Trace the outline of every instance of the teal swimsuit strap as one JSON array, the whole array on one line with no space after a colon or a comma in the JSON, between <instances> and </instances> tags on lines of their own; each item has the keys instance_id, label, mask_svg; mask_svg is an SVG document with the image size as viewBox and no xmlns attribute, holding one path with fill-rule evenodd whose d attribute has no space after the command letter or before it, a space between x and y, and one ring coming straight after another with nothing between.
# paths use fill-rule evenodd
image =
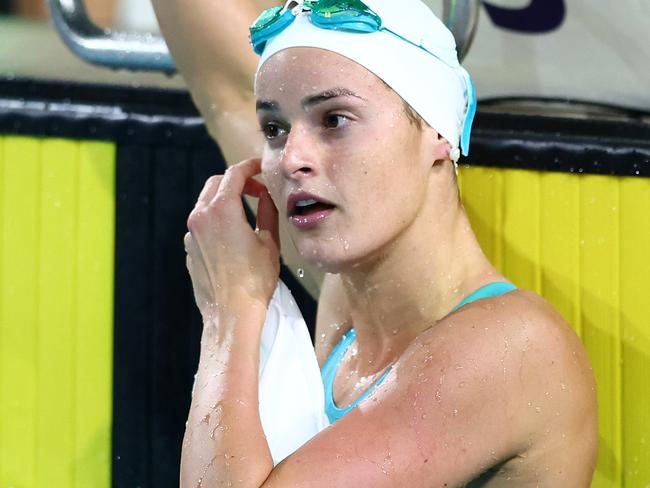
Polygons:
<instances>
[{"instance_id":1,"label":"teal swimsuit strap","mask_svg":"<svg viewBox=\"0 0 650 488\"><path fill-rule=\"evenodd\" d=\"M391 366L358 398L346 407L340 409L335 403L333 397L333 382L340 363L349 347L356 338L356 333L353 327L344 334L339 342L332 351L321 371L321 374L324 387L325 399L325 411L331 423L333 423L342 417L359 403L369 396L372 392L386 377L393 367ZM474 301L485 298L499 296L517 289L517 287L508 282L495 282L482 287L475 291L460 302L452 311L456 311L465 305Z\"/></svg>"},{"instance_id":2,"label":"teal swimsuit strap","mask_svg":"<svg viewBox=\"0 0 650 488\"><path fill-rule=\"evenodd\" d=\"M325 398L325 410L331 424L342 417L368 396L385 378L391 370L392 365L388 367L380 377L359 397L347 406L343 408L339 408L335 403L333 397L333 384L336 372L343 357L349 347L356 338L356 333L353 327L347 332L343 336L330 355L323 367L321 373L324 386Z\"/></svg>"},{"instance_id":3,"label":"teal swimsuit strap","mask_svg":"<svg viewBox=\"0 0 650 488\"><path fill-rule=\"evenodd\" d=\"M503 295L518 288L511 283L507 282L493 282L478 289L464 299L451 310L454 312L466 305L472 302L481 299Z\"/></svg>"}]
</instances>

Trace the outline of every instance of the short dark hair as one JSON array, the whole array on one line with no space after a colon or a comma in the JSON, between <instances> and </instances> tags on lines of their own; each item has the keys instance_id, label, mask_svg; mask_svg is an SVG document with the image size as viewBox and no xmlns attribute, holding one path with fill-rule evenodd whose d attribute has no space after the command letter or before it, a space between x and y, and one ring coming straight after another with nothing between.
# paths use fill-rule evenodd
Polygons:
<instances>
[{"instance_id":1,"label":"short dark hair","mask_svg":"<svg viewBox=\"0 0 650 488\"><path fill-rule=\"evenodd\" d=\"M419 130L423 130L423 124L425 123L421 116L405 101L403 101L403 106L407 117L411 123L413 125Z\"/></svg>"}]
</instances>

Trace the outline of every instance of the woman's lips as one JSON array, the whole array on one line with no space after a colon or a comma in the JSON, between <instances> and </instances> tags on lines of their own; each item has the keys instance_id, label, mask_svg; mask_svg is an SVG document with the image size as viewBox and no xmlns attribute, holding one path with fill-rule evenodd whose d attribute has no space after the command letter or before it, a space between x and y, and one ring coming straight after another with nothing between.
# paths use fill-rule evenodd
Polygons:
<instances>
[{"instance_id":1,"label":"woman's lips","mask_svg":"<svg viewBox=\"0 0 650 488\"><path fill-rule=\"evenodd\" d=\"M316 195L302 191L293 193L289 197L287 203L287 215L291 223L300 229L304 230L314 227L330 216L336 207L333 203L323 199Z\"/></svg>"},{"instance_id":2,"label":"woman's lips","mask_svg":"<svg viewBox=\"0 0 650 488\"><path fill-rule=\"evenodd\" d=\"M315 227L329 217L334 212L335 206L330 208L323 208L302 214L295 214L289 217L290 222L296 227L302 230L307 230Z\"/></svg>"}]
</instances>

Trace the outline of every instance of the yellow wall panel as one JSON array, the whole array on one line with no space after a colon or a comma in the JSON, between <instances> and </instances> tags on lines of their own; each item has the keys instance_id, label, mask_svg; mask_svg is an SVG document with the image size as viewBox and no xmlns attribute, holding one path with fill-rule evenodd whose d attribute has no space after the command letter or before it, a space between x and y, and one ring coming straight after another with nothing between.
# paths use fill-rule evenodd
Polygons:
<instances>
[{"instance_id":1,"label":"yellow wall panel","mask_svg":"<svg viewBox=\"0 0 650 488\"><path fill-rule=\"evenodd\" d=\"M598 469L594 479L594 488L620 486L622 482L621 463L622 454L621 423L621 348L619 278L620 235L619 222L620 209L619 194L619 179L603 176L585 175L581 177L580 206L581 210L580 229L580 270L581 292L582 337L593 366L598 388L600 445Z\"/></svg>"},{"instance_id":2,"label":"yellow wall panel","mask_svg":"<svg viewBox=\"0 0 650 488\"><path fill-rule=\"evenodd\" d=\"M78 293L76 315L77 328L76 332L75 403L77 407L75 430L75 487L96 486L108 486L111 474L111 440L113 357L113 313L115 209L115 149L114 145L95 143L81 143L80 148L79 191L79 229L77 267L81 271L78 275Z\"/></svg>"},{"instance_id":3,"label":"yellow wall panel","mask_svg":"<svg viewBox=\"0 0 650 488\"><path fill-rule=\"evenodd\" d=\"M77 221L78 145L73 141L47 140L41 143L41 181L42 195L41 202L40 277L38 285L40 313L39 319L38 364L48 366L39 368L37 415L37 486L67 487L71 486L73 467L72 461L75 406L73 399L74 385L74 318L76 283ZM50 403L46 398L57 399Z\"/></svg>"},{"instance_id":4,"label":"yellow wall panel","mask_svg":"<svg viewBox=\"0 0 650 488\"><path fill-rule=\"evenodd\" d=\"M623 472L626 487L650 487L650 387L650 314L648 310L650 295L650 178L622 178L621 183L621 233L620 302L622 341L623 457Z\"/></svg>"},{"instance_id":5,"label":"yellow wall panel","mask_svg":"<svg viewBox=\"0 0 650 488\"><path fill-rule=\"evenodd\" d=\"M491 168L473 167L460 167L459 186L461 190L461 194L467 197L462 200L472 224L473 229L485 254L496 267L501 269L503 260L502 251L502 173Z\"/></svg>"},{"instance_id":6,"label":"yellow wall panel","mask_svg":"<svg viewBox=\"0 0 650 488\"><path fill-rule=\"evenodd\" d=\"M540 188L539 173L521 170L504 170L504 214L503 221L504 257L503 272L516 285L539 293L541 284L540 253Z\"/></svg>"},{"instance_id":7,"label":"yellow wall panel","mask_svg":"<svg viewBox=\"0 0 650 488\"><path fill-rule=\"evenodd\" d=\"M0 205L1 270L0 321L0 486L41 487L108 487L110 482L112 383L113 274L115 196L115 149L107 143L13 137L0 138L2 186Z\"/></svg>"},{"instance_id":8,"label":"yellow wall panel","mask_svg":"<svg viewBox=\"0 0 650 488\"><path fill-rule=\"evenodd\" d=\"M39 335L39 309L37 284L39 279L40 205L41 195L40 146L37 141L19 138L7 138L3 140L2 201L0 211L2 218L2 252L0 322L0 486L34 487L36 472L37 426L35 421L38 403L41 399L37 392L39 366L37 350Z\"/></svg>"},{"instance_id":9,"label":"yellow wall panel","mask_svg":"<svg viewBox=\"0 0 650 488\"><path fill-rule=\"evenodd\" d=\"M577 333L581 335L579 261L579 228L578 224L580 217L580 176L571 174L555 173L549 172L540 174L541 213L540 236L541 290L544 297L552 303Z\"/></svg>"}]
</instances>

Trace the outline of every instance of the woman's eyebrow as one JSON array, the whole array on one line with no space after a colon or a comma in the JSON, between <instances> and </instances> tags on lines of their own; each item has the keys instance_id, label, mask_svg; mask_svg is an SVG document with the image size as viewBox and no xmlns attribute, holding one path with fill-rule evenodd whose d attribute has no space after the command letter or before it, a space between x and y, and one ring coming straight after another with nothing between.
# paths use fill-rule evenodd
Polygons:
<instances>
[{"instance_id":1,"label":"woman's eyebrow","mask_svg":"<svg viewBox=\"0 0 650 488\"><path fill-rule=\"evenodd\" d=\"M258 100L256 103L256 111L258 112L262 111L277 112L279 111L279 106L277 102L268 100Z\"/></svg>"},{"instance_id":2,"label":"woman's eyebrow","mask_svg":"<svg viewBox=\"0 0 650 488\"><path fill-rule=\"evenodd\" d=\"M313 106L326 101L330 99L341 97L354 97L362 100L367 102L367 100L351 91L345 88L340 87L336 87L324 91L318 94L306 97L301 102L302 106L306 109Z\"/></svg>"},{"instance_id":3,"label":"woman's eyebrow","mask_svg":"<svg viewBox=\"0 0 650 488\"><path fill-rule=\"evenodd\" d=\"M366 99L345 88L339 87L335 87L316 94L304 98L301 102L302 107L306 109L334 98L343 97L354 97L364 101L368 101ZM271 100L258 100L256 103L256 111L268 111L275 112L279 111L279 106L278 102Z\"/></svg>"}]
</instances>

